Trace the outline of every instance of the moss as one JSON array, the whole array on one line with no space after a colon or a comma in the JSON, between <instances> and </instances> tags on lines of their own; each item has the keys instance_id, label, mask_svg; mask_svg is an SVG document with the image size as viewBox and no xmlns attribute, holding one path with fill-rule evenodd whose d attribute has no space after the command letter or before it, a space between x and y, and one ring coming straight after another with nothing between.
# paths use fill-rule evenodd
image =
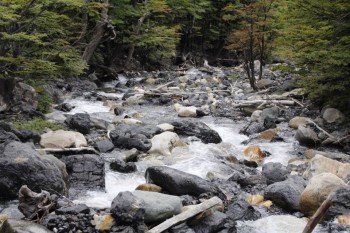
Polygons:
<instances>
[{"instance_id":1,"label":"moss","mask_svg":"<svg viewBox=\"0 0 350 233\"><path fill-rule=\"evenodd\" d=\"M64 129L64 126L58 123L54 123L44 120L40 118L36 118L31 121L27 122L20 122L14 123L14 126L18 129L25 129L38 132L39 133L43 133L43 132L45 128L49 128L54 131L56 130L63 129Z\"/></svg>"},{"instance_id":2,"label":"moss","mask_svg":"<svg viewBox=\"0 0 350 233\"><path fill-rule=\"evenodd\" d=\"M239 74L235 73L231 73L233 74L229 74L228 77L229 78L233 80L236 80L240 77Z\"/></svg>"},{"instance_id":3,"label":"moss","mask_svg":"<svg viewBox=\"0 0 350 233\"><path fill-rule=\"evenodd\" d=\"M295 73L295 68L293 66L285 64L280 64L275 66L270 70L274 71L278 71L291 73Z\"/></svg>"}]
</instances>

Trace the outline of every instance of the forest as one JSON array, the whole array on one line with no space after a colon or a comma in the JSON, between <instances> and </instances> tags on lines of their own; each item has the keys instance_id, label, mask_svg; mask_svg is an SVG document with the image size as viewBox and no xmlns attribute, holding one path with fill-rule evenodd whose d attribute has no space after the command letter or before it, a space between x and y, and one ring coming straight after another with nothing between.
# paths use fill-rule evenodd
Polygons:
<instances>
[{"instance_id":1,"label":"forest","mask_svg":"<svg viewBox=\"0 0 350 233\"><path fill-rule=\"evenodd\" d=\"M205 59L211 66L234 66L243 63L251 85L255 89L256 76L261 79L262 72L254 72L254 60L260 60L261 66L274 60L286 61L293 66L290 70L301 75L299 86L306 87L310 98L321 104L336 103L338 107L349 108L349 98L350 22L350 2L346 0L325 1L321 0L193 0L0 0L0 78L18 77L29 78L39 78L80 76L95 72L101 77L110 78L124 70L151 70L168 69L173 65L185 64L195 66L203 66Z\"/></svg>"}]
</instances>

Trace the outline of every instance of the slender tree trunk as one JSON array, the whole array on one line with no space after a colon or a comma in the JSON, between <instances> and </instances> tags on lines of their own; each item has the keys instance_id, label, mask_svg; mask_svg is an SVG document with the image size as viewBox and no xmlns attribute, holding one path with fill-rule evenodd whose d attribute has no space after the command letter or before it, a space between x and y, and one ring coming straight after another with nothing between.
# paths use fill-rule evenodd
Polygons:
<instances>
[{"instance_id":1,"label":"slender tree trunk","mask_svg":"<svg viewBox=\"0 0 350 233\"><path fill-rule=\"evenodd\" d=\"M259 79L262 79L263 68L263 64L265 49L265 39L263 34L261 38L260 54L259 61L260 61L259 74Z\"/></svg>"},{"instance_id":2,"label":"slender tree trunk","mask_svg":"<svg viewBox=\"0 0 350 233\"><path fill-rule=\"evenodd\" d=\"M109 0L103 0L103 6L101 10L101 17L99 21L97 23L95 28L96 28L89 43L88 44L85 48L82 58L87 64L89 63L94 53L102 38L104 34L106 29L105 26L107 25L108 21L108 14Z\"/></svg>"},{"instance_id":3,"label":"slender tree trunk","mask_svg":"<svg viewBox=\"0 0 350 233\"><path fill-rule=\"evenodd\" d=\"M248 76L249 78L251 87L256 91L257 89L255 82L255 75L254 58L254 33L253 16L251 15L250 29L249 36L249 67L250 77Z\"/></svg>"},{"instance_id":4,"label":"slender tree trunk","mask_svg":"<svg viewBox=\"0 0 350 233\"><path fill-rule=\"evenodd\" d=\"M135 33L136 35L140 34L140 30L143 23L151 14L151 13L152 12L148 11L142 15L143 16L138 19L138 24L136 28ZM130 62L133 56L135 49L135 44L133 44L129 47L128 56L126 60L125 65L126 67ZM147 2L148 1L145 1L145 5Z\"/></svg>"}]
</instances>

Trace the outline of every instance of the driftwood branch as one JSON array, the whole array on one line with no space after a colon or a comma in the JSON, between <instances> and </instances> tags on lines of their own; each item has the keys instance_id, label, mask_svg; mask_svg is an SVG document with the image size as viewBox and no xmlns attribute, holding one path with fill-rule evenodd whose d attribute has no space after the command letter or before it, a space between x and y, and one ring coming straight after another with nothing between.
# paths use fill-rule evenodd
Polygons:
<instances>
[{"instance_id":1,"label":"driftwood branch","mask_svg":"<svg viewBox=\"0 0 350 233\"><path fill-rule=\"evenodd\" d=\"M330 138L335 139L335 137L327 132L327 131L322 128L313 121L312 120L308 120L308 123L310 123L314 125L314 126L325 134Z\"/></svg>"},{"instance_id":2,"label":"driftwood branch","mask_svg":"<svg viewBox=\"0 0 350 233\"><path fill-rule=\"evenodd\" d=\"M235 107L247 107L260 105L264 103L265 104L272 104L283 105L292 106L296 103L292 100L263 100L263 99L261 100L245 101L241 103L232 106Z\"/></svg>"},{"instance_id":3,"label":"driftwood branch","mask_svg":"<svg viewBox=\"0 0 350 233\"><path fill-rule=\"evenodd\" d=\"M327 198L321 205L317 210L315 214L310 218L302 233L311 233L316 226L320 221L326 213L327 211L330 207L332 203L332 199L334 195L334 193L331 193Z\"/></svg>"},{"instance_id":4,"label":"driftwood branch","mask_svg":"<svg viewBox=\"0 0 350 233\"><path fill-rule=\"evenodd\" d=\"M167 220L153 228L148 231L147 233L160 233L174 226L186 221L187 220L195 216L212 208L223 205L222 200L217 197L210 198L212 199L207 200L200 204L196 205L190 209L179 214Z\"/></svg>"}]
</instances>

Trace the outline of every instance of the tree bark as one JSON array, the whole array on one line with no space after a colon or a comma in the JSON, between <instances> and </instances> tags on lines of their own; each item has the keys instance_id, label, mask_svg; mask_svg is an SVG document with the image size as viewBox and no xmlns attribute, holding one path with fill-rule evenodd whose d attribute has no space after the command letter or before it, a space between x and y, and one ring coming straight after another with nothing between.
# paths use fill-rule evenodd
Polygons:
<instances>
[{"instance_id":1,"label":"tree bark","mask_svg":"<svg viewBox=\"0 0 350 233\"><path fill-rule=\"evenodd\" d=\"M82 59L88 64L89 64L92 57L104 34L106 29L105 25L106 26L108 22L108 14L109 0L103 0L103 6L101 10L101 17L99 21L97 23L95 27L96 28L88 45L86 46L82 56Z\"/></svg>"}]
</instances>

